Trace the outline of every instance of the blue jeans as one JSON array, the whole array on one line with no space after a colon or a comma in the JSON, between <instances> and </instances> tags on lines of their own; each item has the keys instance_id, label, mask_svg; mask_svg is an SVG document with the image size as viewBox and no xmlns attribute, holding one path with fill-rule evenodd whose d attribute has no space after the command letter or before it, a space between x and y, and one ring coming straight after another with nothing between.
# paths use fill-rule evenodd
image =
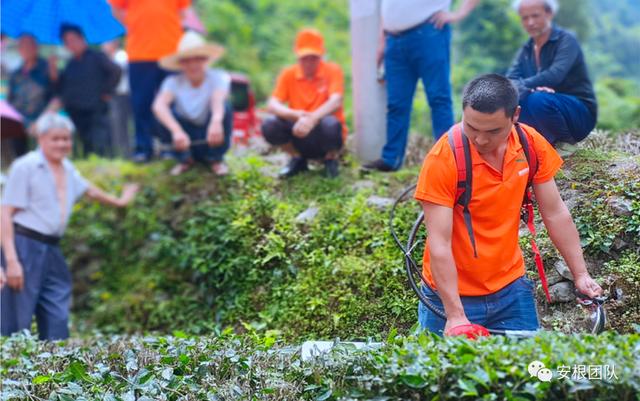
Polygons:
<instances>
[{"instance_id":1,"label":"blue jeans","mask_svg":"<svg viewBox=\"0 0 640 401\"><path fill-rule=\"evenodd\" d=\"M224 140L222 145L215 147L211 147L206 144L202 144L192 145L189 150L182 152L175 152L176 158L180 163L187 163L190 159L206 163L222 161L225 153L230 149L233 119L232 107L228 101L225 105L225 113L223 118ZM196 141L201 142L207 138L207 131L211 116L207 120L203 125L197 125L178 116L174 110L174 116L180 125L187 134L192 142Z\"/></svg>"},{"instance_id":2,"label":"blue jeans","mask_svg":"<svg viewBox=\"0 0 640 401\"><path fill-rule=\"evenodd\" d=\"M423 84L431 111L433 134L436 139L446 132L454 123L453 114L450 75L450 44L451 34L449 25L437 30L431 23L425 23L397 35L387 34L384 57L387 92L387 140L382 152L382 159L388 165L396 169L402 165L406 148L413 100L418 79L422 79Z\"/></svg>"},{"instance_id":3,"label":"blue jeans","mask_svg":"<svg viewBox=\"0 0 640 401\"><path fill-rule=\"evenodd\" d=\"M539 330L539 325L534 294L534 283L529 279L523 276L496 292L485 296L460 296L465 313L471 323L479 324L489 329L510 330ZM442 335L446 321L435 314L419 301L418 319L422 328ZM426 297L443 312L444 307L436 291L432 290L428 285L423 285L422 290Z\"/></svg>"},{"instance_id":4,"label":"blue jeans","mask_svg":"<svg viewBox=\"0 0 640 401\"><path fill-rule=\"evenodd\" d=\"M585 138L593 129L596 123L596 118L579 99L574 96L556 93L534 92L519 100L522 109L519 121L532 126L537 130L552 144L559 142L575 143Z\"/></svg>"},{"instance_id":5,"label":"blue jeans","mask_svg":"<svg viewBox=\"0 0 640 401\"><path fill-rule=\"evenodd\" d=\"M167 145L171 144L171 139L160 127L152 112L151 107L156 94L162 82L171 73L161 68L160 68L157 62L138 62L134 61L129 63L128 69L130 89L131 102L135 125L135 153L144 155L148 158L152 157L153 149L153 135L157 136L161 142Z\"/></svg>"},{"instance_id":6,"label":"blue jeans","mask_svg":"<svg viewBox=\"0 0 640 401\"><path fill-rule=\"evenodd\" d=\"M56 340L65 339L69 336L68 321L72 287L71 274L59 247L43 243L19 234L15 234L15 244L18 258L23 268L24 280L24 288L20 291L15 291L6 285L0 292L0 331L3 337L22 330L31 328L32 318L35 313L40 340Z\"/></svg>"}]
</instances>

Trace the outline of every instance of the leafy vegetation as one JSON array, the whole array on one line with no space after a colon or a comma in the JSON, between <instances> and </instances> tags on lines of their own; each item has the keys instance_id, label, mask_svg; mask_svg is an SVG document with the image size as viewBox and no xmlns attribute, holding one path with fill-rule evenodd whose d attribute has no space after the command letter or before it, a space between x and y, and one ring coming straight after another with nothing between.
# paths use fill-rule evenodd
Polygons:
<instances>
[{"instance_id":1,"label":"leafy vegetation","mask_svg":"<svg viewBox=\"0 0 640 401\"><path fill-rule=\"evenodd\" d=\"M406 338L391 334L382 348L368 348L358 351L348 346L338 346L328 353L309 360L302 360L299 347L284 346L272 334L237 337L226 331L214 336L191 337L177 331L173 336L94 338L90 340L56 344L37 342L33 337L19 336L3 340L1 371L4 381L2 399L95 400L339 400L373 399L382 400L406 399L457 400L582 400L586 399L632 401L640 391L640 377L637 367L640 362L640 336L609 334L599 336L567 336L549 333L525 340L493 337L473 343L461 338L442 339L432 334ZM540 361L552 371L553 377L548 383L530 375L528 365L535 360ZM582 377L579 373L579 366L585 366Z\"/></svg>"},{"instance_id":2,"label":"leafy vegetation","mask_svg":"<svg viewBox=\"0 0 640 401\"><path fill-rule=\"evenodd\" d=\"M415 323L417 301L407 285L401 255L388 233L388 209L370 204L369 196L393 197L416 179L417 166L390 175L374 174L361 177L352 159L345 159L342 176L335 180L323 179L318 171L286 182L272 178L277 167L262 157L232 158L233 175L220 181L197 169L180 178L168 177L165 165L150 165L139 168L123 162L115 165L97 159L77 164L85 174L107 188L116 188L126 180L144 182L144 190L134 206L126 210L107 209L83 202L77 209L64 244L77 282L74 295L75 328L82 333L94 328L113 333L149 331L204 333L230 326L237 332L277 330L284 339L297 341L310 338L383 339L393 327L408 335ZM608 291L614 289L601 266L605 260L614 265L637 265L637 259L620 259L640 248L637 232L640 218L637 159L619 154L582 150L570 159L558 180L570 203L595 274ZM407 233L416 216L417 206L411 202L399 210L397 231ZM543 229L538 241L544 252L548 271L558 256ZM564 312L580 311L578 306L549 306L540 303L544 315L562 312L556 319L571 322ZM631 216L617 215L609 200L616 198L631 205ZM297 221L297 216L311 207L319 210L314 219L306 222ZM634 319L620 319L614 328L630 333ZM626 293L638 292L638 283L624 283ZM580 330L570 323L560 328L548 321L548 326L570 331ZM528 242L523 239L523 249L533 270ZM629 297L623 308L632 311L636 302Z\"/></svg>"}]
</instances>

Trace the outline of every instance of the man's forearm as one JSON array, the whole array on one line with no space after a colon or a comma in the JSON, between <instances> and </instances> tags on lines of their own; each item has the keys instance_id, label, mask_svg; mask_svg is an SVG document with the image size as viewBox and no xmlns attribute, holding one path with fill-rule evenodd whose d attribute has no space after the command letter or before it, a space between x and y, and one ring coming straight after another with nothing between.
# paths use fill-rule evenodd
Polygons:
<instances>
[{"instance_id":1,"label":"man's forearm","mask_svg":"<svg viewBox=\"0 0 640 401\"><path fill-rule=\"evenodd\" d=\"M465 0L457 11L458 14L463 18L464 18L469 15L470 12L476 7L479 2L479 0Z\"/></svg>"},{"instance_id":2,"label":"man's forearm","mask_svg":"<svg viewBox=\"0 0 640 401\"><path fill-rule=\"evenodd\" d=\"M587 273L586 266L582 251L578 232L569 212L565 206L564 210L552 216L548 216L542 215L544 223L547 229L550 238L563 257L574 277Z\"/></svg>"},{"instance_id":3,"label":"man's forearm","mask_svg":"<svg viewBox=\"0 0 640 401\"><path fill-rule=\"evenodd\" d=\"M342 103L342 95L332 95L328 100L315 110L311 114L318 120L319 120L327 116L333 114L337 110L338 110Z\"/></svg>"},{"instance_id":4,"label":"man's forearm","mask_svg":"<svg viewBox=\"0 0 640 401\"><path fill-rule=\"evenodd\" d=\"M1 223L0 227L2 231L0 238L1 238L1 246L4 253L6 263L11 263L19 260L18 259L17 254L15 246L15 240L13 222L13 217L11 212L4 207L3 206L1 213Z\"/></svg>"},{"instance_id":5,"label":"man's forearm","mask_svg":"<svg viewBox=\"0 0 640 401\"><path fill-rule=\"evenodd\" d=\"M432 253L431 256L431 272L441 299L445 309L445 313L448 319L465 316L464 310L458 290L458 277L454 259L451 251L438 256Z\"/></svg>"},{"instance_id":6,"label":"man's forearm","mask_svg":"<svg viewBox=\"0 0 640 401\"><path fill-rule=\"evenodd\" d=\"M99 202L106 205L120 207L124 206L123 202L120 198L105 192L99 188L95 186L91 185L87 192L87 196L91 199Z\"/></svg>"},{"instance_id":7,"label":"man's forearm","mask_svg":"<svg viewBox=\"0 0 640 401\"><path fill-rule=\"evenodd\" d=\"M298 114L292 109L288 107L276 100L272 99L268 102L268 106L267 108L269 112L275 115L280 118L295 122L298 120Z\"/></svg>"},{"instance_id":8,"label":"man's forearm","mask_svg":"<svg viewBox=\"0 0 640 401\"><path fill-rule=\"evenodd\" d=\"M211 105L212 121L221 122L223 121L225 112L225 106L226 92L222 92L220 93L213 93Z\"/></svg>"}]
</instances>

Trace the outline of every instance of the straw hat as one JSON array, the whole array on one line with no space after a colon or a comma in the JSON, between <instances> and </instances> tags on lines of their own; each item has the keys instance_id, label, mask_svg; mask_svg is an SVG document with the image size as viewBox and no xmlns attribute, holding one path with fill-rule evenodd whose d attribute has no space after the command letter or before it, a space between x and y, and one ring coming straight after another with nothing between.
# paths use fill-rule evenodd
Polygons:
<instances>
[{"instance_id":1,"label":"straw hat","mask_svg":"<svg viewBox=\"0 0 640 401\"><path fill-rule=\"evenodd\" d=\"M176 52L160 59L159 63L162 68L173 71L180 70L180 60L183 59L193 57L209 57L208 63L211 63L219 59L224 54L224 47L217 44L212 44L206 43L205 39L199 34L193 31L189 31L184 33L178 44Z\"/></svg>"}]
</instances>

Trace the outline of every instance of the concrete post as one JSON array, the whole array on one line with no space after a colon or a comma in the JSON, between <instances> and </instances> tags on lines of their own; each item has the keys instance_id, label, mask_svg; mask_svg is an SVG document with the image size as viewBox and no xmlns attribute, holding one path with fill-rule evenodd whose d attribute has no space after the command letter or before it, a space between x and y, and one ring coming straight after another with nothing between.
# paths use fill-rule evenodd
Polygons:
<instances>
[{"instance_id":1,"label":"concrete post","mask_svg":"<svg viewBox=\"0 0 640 401\"><path fill-rule=\"evenodd\" d=\"M352 70L353 104L353 114L355 122L356 148L357 155L362 162L368 162L379 158L386 139L386 87L377 81L377 75L376 56L380 26L380 0L350 0L350 19Z\"/></svg>"}]
</instances>

